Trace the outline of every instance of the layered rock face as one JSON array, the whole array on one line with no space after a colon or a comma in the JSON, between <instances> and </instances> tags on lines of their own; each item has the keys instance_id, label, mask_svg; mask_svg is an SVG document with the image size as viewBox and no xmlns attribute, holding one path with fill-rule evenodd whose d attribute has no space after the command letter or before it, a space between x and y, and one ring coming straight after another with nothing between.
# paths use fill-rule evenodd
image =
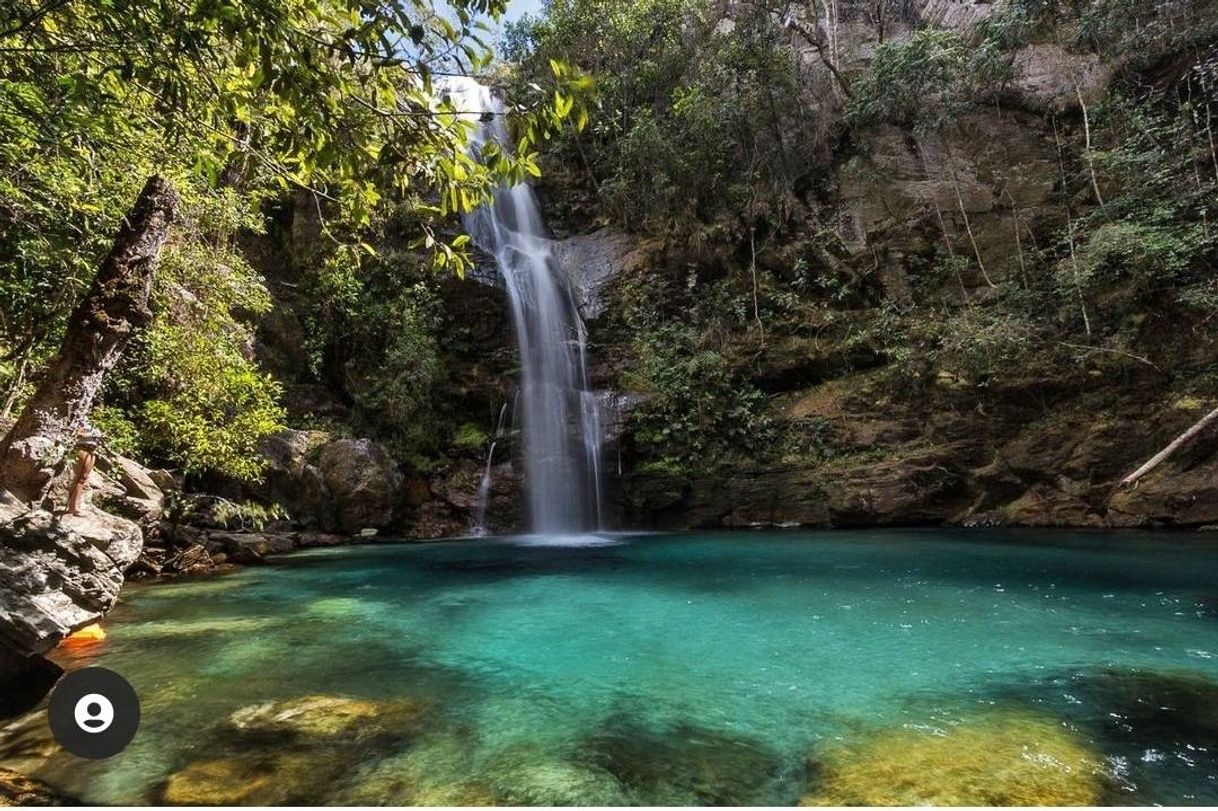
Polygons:
<instances>
[{"instance_id":1,"label":"layered rock face","mask_svg":"<svg viewBox=\"0 0 1218 811\"><path fill-rule=\"evenodd\" d=\"M1028 274L1045 271L1031 257L1067 251L1059 236L1094 202L1090 192L1064 199L1060 130L1085 127L1084 104L1094 110L1113 88L1121 63L1045 41L1021 47L1013 56L1014 77L999 104L962 114L933 134L886 125L863 132L831 159L818 208L756 261L777 279L789 282L797 257L820 256L824 274L847 273L875 288L872 300L844 305L797 335L728 336L729 351L748 356L743 373L769 400L768 414L778 426L819 434L820 459L782 447L751 463L731 461L681 474L654 472L628 453L621 459L620 506L626 525L645 527L835 526L944 524L1061 527L1201 527L1218 524L1218 430L1210 429L1129 491L1117 483L1213 407L1175 389L1184 377L1218 362L1218 349L1171 323L1170 307L1152 308L1136 326L1154 352L1154 363L1134 358L1120 373L1026 369L979 384L945 373L915 396L898 390L882 377L899 363L850 332L881 306L903 311L932 294L958 310L982 311L1007 288L1029 288ZM709 270L695 257L670 257L639 240L618 246L617 271L597 284L599 313L615 305L614 288L650 274L692 280L749 272L738 255ZM591 343L603 386L630 386L631 335L618 334L602 320L593 322ZM920 24L963 30L983 20L1002 3L919 0L911 5ZM874 27L845 25L842 51L863 64L875 51ZM951 278L936 281L926 273L927 258L942 250L961 261ZM889 39L908 37L911 27L894 20ZM810 51L806 61L815 76L820 59ZM602 242L596 230L581 239Z\"/></svg>"},{"instance_id":2,"label":"layered rock face","mask_svg":"<svg viewBox=\"0 0 1218 811\"><path fill-rule=\"evenodd\" d=\"M55 516L43 509L31 509L5 494L2 508L8 512L0 523L0 646L23 657L44 654L73 631L97 621L116 604L126 569L139 558L143 541L142 531L134 522L90 508L79 515Z\"/></svg>"}]
</instances>

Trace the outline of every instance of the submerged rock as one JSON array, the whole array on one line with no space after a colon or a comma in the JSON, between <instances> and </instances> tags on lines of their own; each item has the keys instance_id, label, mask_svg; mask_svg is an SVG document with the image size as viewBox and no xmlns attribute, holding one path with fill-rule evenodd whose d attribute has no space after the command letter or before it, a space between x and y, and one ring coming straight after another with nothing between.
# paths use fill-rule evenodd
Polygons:
<instances>
[{"instance_id":1,"label":"submerged rock","mask_svg":"<svg viewBox=\"0 0 1218 811\"><path fill-rule=\"evenodd\" d=\"M631 794L635 802L647 805L764 805L771 801L764 789L781 770L781 760L778 755L758 742L745 737L682 723L655 729L625 717L613 717L580 745L580 756L582 760L614 776Z\"/></svg>"},{"instance_id":2,"label":"submerged rock","mask_svg":"<svg viewBox=\"0 0 1218 811\"><path fill-rule=\"evenodd\" d=\"M35 773L44 766L53 758L61 754L64 750L54 739L50 731L46 711L42 710L25 715L0 727L0 768L7 769L26 774Z\"/></svg>"},{"instance_id":3,"label":"submerged rock","mask_svg":"<svg viewBox=\"0 0 1218 811\"><path fill-rule=\"evenodd\" d=\"M66 798L45 783L8 769L0 768L0 806L51 806L80 805L78 801Z\"/></svg>"},{"instance_id":4,"label":"submerged rock","mask_svg":"<svg viewBox=\"0 0 1218 811\"><path fill-rule=\"evenodd\" d=\"M321 753L306 753L289 751L277 754L227 758L197 762L172 775L163 786L159 803L173 805L282 805L314 802L323 797L329 783L345 766L341 760Z\"/></svg>"},{"instance_id":5,"label":"submerged rock","mask_svg":"<svg viewBox=\"0 0 1218 811\"><path fill-rule=\"evenodd\" d=\"M1057 720L1037 716L999 713L943 730L901 729L883 731L854 745L815 755L818 779L799 804L807 806L870 805L889 806L965 805L980 806L1092 806L1101 802L1107 782L1099 758Z\"/></svg>"},{"instance_id":6,"label":"submerged rock","mask_svg":"<svg viewBox=\"0 0 1218 811\"><path fill-rule=\"evenodd\" d=\"M631 805L631 799L614 777L603 770L559 760L536 760L529 757L521 760L500 761L491 776L496 790L511 805L550 806L616 806Z\"/></svg>"},{"instance_id":7,"label":"submerged rock","mask_svg":"<svg viewBox=\"0 0 1218 811\"><path fill-rule=\"evenodd\" d=\"M328 803L347 805L402 805L454 807L499 805L499 798L490 784L480 776L475 775L474 754L469 737L453 734L444 734L436 738L422 741L405 751L364 766L345 784L327 798Z\"/></svg>"},{"instance_id":8,"label":"submerged rock","mask_svg":"<svg viewBox=\"0 0 1218 811\"><path fill-rule=\"evenodd\" d=\"M347 740L379 734L407 733L416 730L425 712L424 704L408 700L380 702L325 695L313 695L249 706L234 712L229 719L229 725L242 734L259 738L290 739L302 742L329 740Z\"/></svg>"}]
</instances>

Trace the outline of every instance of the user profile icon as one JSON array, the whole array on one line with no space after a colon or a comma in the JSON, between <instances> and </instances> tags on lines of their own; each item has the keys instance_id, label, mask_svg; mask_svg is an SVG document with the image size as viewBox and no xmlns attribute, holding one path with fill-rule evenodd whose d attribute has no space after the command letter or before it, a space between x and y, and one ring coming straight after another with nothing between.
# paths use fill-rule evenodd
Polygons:
<instances>
[{"instance_id":1,"label":"user profile icon","mask_svg":"<svg viewBox=\"0 0 1218 811\"><path fill-rule=\"evenodd\" d=\"M100 733L110 728L114 718L114 707L108 698L98 693L90 693L79 699L74 710L74 717L77 724L82 730L94 734Z\"/></svg>"},{"instance_id":2,"label":"user profile icon","mask_svg":"<svg viewBox=\"0 0 1218 811\"><path fill-rule=\"evenodd\" d=\"M55 740L71 754L87 759L105 759L120 753L134 738L140 722L140 703L133 687L118 673L102 667L87 667L67 674L58 683L51 694L48 709L48 721Z\"/></svg>"}]
</instances>

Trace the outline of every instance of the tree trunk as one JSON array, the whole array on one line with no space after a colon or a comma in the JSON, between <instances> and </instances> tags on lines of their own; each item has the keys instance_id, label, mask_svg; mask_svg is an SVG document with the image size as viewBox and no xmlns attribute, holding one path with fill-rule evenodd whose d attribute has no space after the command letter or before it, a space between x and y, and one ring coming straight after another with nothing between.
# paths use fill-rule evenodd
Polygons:
<instances>
[{"instance_id":1,"label":"tree trunk","mask_svg":"<svg viewBox=\"0 0 1218 811\"><path fill-rule=\"evenodd\" d=\"M150 178L120 227L112 247L87 292L72 313L58 355L0 447L0 485L25 501L41 499L63 454L70 448L76 431L83 424L107 373L116 364L133 332L148 325L153 317L148 305L153 272L170 226L177 216L178 196L169 181L157 176Z\"/></svg>"},{"instance_id":2,"label":"tree trunk","mask_svg":"<svg viewBox=\"0 0 1218 811\"><path fill-rule=\"evenodd\" d=\"M1214 409L1174 440L1167 446L1136 470L1121 481L1119 485L1122 488L1128 488L1134 485L1144 476L1170 457L1180 448L1198 435L1211 424L1218 420L1218 409Z\"/></svg>"}]
</instances>

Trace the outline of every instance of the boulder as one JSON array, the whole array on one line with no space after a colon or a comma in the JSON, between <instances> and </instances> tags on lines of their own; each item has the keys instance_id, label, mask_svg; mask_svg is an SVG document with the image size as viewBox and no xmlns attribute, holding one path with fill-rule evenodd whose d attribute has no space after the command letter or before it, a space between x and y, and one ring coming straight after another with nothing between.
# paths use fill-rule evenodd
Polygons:
<instances>
[{"instance_id":1,"label":"boulder","mask_svg":"<svg viewBox=\"0 0 1218 811\"><path fill-rule=\"evenodd\" d=\"M151 472L134 460L115 454L103 454L98 457L97 468L120 488L121 492L115 493L112 488L103 489L99 494L104 504L123 516L146 523L157 520L163 512L165 496L163 488L158 485Z\"/></svg>"},{"instance_id":2,"label":"boulder","mask_svg":"<svg viewBox=\"0 0 1218 811\"><path fill-rule=\"evenodd\" d=\"M232 713L228 723L242 734L264 738L294 738L317 739L352 737L379 717L380 712L377 705L373 702L334 696L316 695L249 706Z\"/></svg>"},{"instance_id":3,"label":"boulder","mask_svg":"<svg viewBox=\"0 0 1218 811\"><path fill-rule=\"evenodd\" d=\"M193 544L182 549L167 559L161 568L162 572L168 574L201 574L209 571L216 566L217 562L202 544Z\"/></svg>"},{"instance_id":4,"label":"boulder","mask_svg":"<svg viewBox=\"0 0 1218 811\"><path fill-rule=\"evenodd\" d=\"M21 655L37 655L47 652L73 631L97 621L116 604L126 569L139 558L144 540L140 528L134 522L89 508L82 515L57 517L42 509L30 509L0 526L0 644Z\"/></svg>"},{"instance_id":5,"label":"boulder","mask_svg":"<svg viewBox=\"0 0 1218 811\"><path fill-rule=\"evenodd\" d=\"M331 438L326 432L287 429L265 438L261 443L260 452L269 463L264 475L262 487L254 493L259 499L282 506L294 522L303 527L334 528L334 506L322 474L315 463L320 450Z\"/></svg>"},{"instance_id":6,"label":"boulder","mask_svg":"<svg viewBox=\"0 0 1218 811\"><path fill-rule=\"evenodd\" d=\"M424 703L407 699L380 702L333 695L308 695L299 697L247 706L231 714L226 725L243 739L297 744L353 742L375 736L411 737L419 731L426 709Z\"/></svg>"},{"instance_id":7,"label":"boulder","mask_svg":"<svg viewBox=\"0 0 1218 811\"><path fill-rule=\"evenodd\" d=\"M205 544L210 554L222 553L238 563L261 562L268 555L290 552L298 546L296 539L291 534L265 533L212 532L207 537Z\"/></svg>"},{"instance_id":8,"label":"boulder","mask_svg":"<svg viewBox=\"0 0 1218 811\"><path fill-rule=\"evenodd\" d=\"M402 497L402 474L384 447L367 439L341 439L326 444L321 451L318 466L334 504L336 529L345 533L354 534L365 528L383 528L391 525L396 518Z\"/></svg>"}]
</instances>

